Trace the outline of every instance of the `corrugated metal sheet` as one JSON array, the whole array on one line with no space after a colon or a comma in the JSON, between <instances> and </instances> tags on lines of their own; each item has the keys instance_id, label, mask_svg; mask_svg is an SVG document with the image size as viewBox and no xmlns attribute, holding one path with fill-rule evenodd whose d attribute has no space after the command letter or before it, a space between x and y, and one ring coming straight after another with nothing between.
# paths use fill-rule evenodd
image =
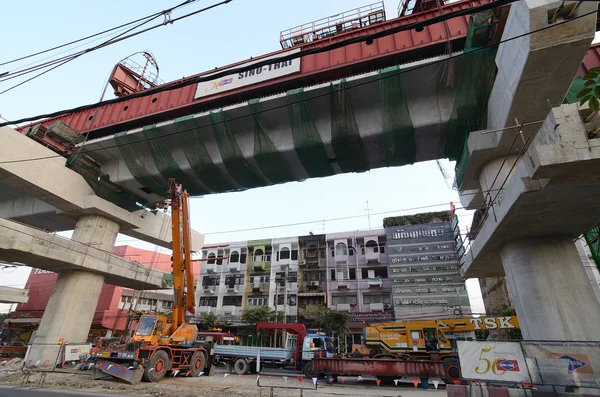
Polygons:
<instances>
[{"instance_id":1,"label":"corrugated metal sheet","mask_svg":"<svg viewBox=\"0 0 600 397\"><path fill-rule=\"evenodd\" d=\"M581 64L578 69L576 77L581 77L585 75L589 69L595 67L600 66L600 43L596 43L590 47L585 56Z\"/></svg>"},{"instance_id":2,"label":"corrugated metal sheet","mask_svg":"<svg viewBox=\"0 0 600 397\"><path fill-rule=\"evenodd\" d=\"M422 32L417 32L413 29L378 39L370 46L363 43L349 45L342 48L318 54L301 57L301 73L291 75L244 87L194 101L196 84L140 98L136 98L115 104L106 105L45 120L41 123L47 126L58 119L79 132L90 132L90 139L182 116L238 103L254 98L285 92L292 89L362 73L401 63L418 60L441 54L445 51L446 35L443 23L438 23L424 28ZM387 21L382 23L313 42L303 46L303 50L315 48L328 44L430 18L440 13L436 9ZM465 37L468 25L468 17L462 16L447 21L451 41L456 41ZM491 0L462 0L443 6L443 12L448 12L488 3ZM194 77L238 66L246 61L205 72ZM286 49L254 58L254 60L278 54L286 51ZM19 129L23 132L39 122L35 123ZM455 51L463 47L461 43L453 45Z\"/></svg>"}]
</instances>

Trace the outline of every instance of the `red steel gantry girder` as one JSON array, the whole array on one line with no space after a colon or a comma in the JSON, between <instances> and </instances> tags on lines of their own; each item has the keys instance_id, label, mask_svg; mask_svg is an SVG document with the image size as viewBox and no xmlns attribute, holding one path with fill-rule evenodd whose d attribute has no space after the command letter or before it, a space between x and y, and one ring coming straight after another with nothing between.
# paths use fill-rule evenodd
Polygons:
<instances>
[{"instance_id":1,"label":"red steel gantry girder","mask_svg":"<svg viewBox=\"0 0 600 397\"><path fill-rule=\"evenodd\" d=\"M330 81L403 63L421 60L444 53L447 39L444 24L440 22L426 27L420 32L413 29L376 39L373 44L358 43L322 53L301 56L300 72L194 100L197 84L187 86L117 103L103 105L33 123L20 128L20 132L27 132L38 123L47 126L56 121L61 121L80 133L88 132L91 139L191 114L218 108L256 98L284 92L288 90ZM378 24L354 30L294 47L308 50L354 37L379 32L402 25L429 19L441 13L435 9L388 20ZM461 49L467 32L469 16L461 16L448 20L449 40L455 43L462 43L454 48ZM461 0L442 6L442 13L447 13L489 3L491 0ZM178 83L194 77L205 75L242 65L249 60L239 62L166 84ZM291 49L286 49L253 58L253 61L283 53Z\"/></svg>"}]
</instances>

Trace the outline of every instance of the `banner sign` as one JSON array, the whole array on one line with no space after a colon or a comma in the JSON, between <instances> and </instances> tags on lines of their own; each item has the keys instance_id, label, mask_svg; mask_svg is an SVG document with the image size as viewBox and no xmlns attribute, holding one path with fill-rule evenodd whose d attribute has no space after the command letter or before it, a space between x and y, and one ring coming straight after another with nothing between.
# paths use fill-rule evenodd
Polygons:
<instances>
[{"instance_id":1,"label":"banner sign","mask_svg":"<svg viewBox=\"0 0 600 397\"><path fill-rule=\"evenodd\" d=\"M519 343L462 341L458 340L457 344L461 370L463 378L473 380L492 380L508 382L530 382L527 366Z\"/></svg>"},{"instance_id":2,"label":"banner sign","mask_svg":"<svg viewBox=\"0 0 600 397\"><path fill-rule=\"evenodd\" d=\"M387 322L396 320L393 312L356 312L354 313L350 313L350 317L349 321L351 322L372 321Z\"/></svg>"},{"instance_id":3,"label":"banner sign","mask_svg":"<svg viewBox=\"0 0 600 397\"><path fill-rule=\"evenodd\" d=\"M596 388L600 386L600 342L583 342L551 341L545 342L521 341L523 352L529 366L533 383L565 386L572 385Z\"/></svg>"},{"instance_id":4,"label":"banner sign","mask_svg":"<svg viewBox=\"0 0 600 397\"><path fill-rule=\"evenodd\" d=\"M282 62L275 62L253 69L240 73L223 76L211 81L199 82L194 99L205 97L265 81L273 79L294 73L300 72L300 58L296 58L291 60ZM254 61L236 65L235 68L247 66L270 59L286 56L300 51L300 48L283 53L279 53L270 57L262 58Z\"/></svg>"},{"instance_id":5,"label":"banner sign","mask_svg":"<svg viewBox=\"0 0 600 397\"><path fill-rule=\"evenodd\" d=\"M90 355L90 344L83 344L81 345L65 345L64 361L80 361L80 355Z\"/></svg>"}]
</instances>

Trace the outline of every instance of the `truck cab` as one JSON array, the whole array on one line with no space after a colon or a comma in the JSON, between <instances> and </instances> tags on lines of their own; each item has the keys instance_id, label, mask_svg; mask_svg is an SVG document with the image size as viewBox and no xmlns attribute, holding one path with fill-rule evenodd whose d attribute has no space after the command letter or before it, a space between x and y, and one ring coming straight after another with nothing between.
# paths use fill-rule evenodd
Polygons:
<instances>
[{"instance_id":1,"label":"truck cab","mask_svg":"<svg viewBox=\"0 0 600 397\"><path fill-rule=\"evenodd\" d=\"M137 327L132 339L133 342L144 342L144 344L158 344L158 341L161 335L165 334L170 326L167 322L166 316L158 315L143 315L139 320Z\"/></svg>"},{"instance_id":2,"label":"truck cab","mask_svg":"<svg viewBox=\"0 0 600 397\"><path fill-rule=\"evenodd\" d=\"M313 359L315 351L319 351L324 350L327 357L333 357L336 352L334 347L332 339L323 332L315 330L308 330L303 342L302 349L302 361L309 361Z\"/></svg>"}]
</instances>

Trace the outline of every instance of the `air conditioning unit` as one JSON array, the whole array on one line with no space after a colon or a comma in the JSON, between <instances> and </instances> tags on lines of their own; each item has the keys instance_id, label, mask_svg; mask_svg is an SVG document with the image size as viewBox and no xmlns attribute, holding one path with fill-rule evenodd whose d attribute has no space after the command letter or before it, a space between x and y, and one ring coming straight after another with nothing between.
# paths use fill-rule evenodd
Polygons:
<instances>
[{"instance_id":1,"label":"air conditioning unit","mask_svg":"<svg viewBox=\"0 0 600 397\"><path fill-rule=\"evenodd\" d=\"M300 266L305 266L307 265L307 261L305 260L301 260L300 262Z\"/></svg>"},{"instance_id":2,"label":"air conditioning unit","mask_svg":"<svg viewBox=\"0 0 600 397\"><path fill-rule=\"evenodd\" d=\"M234 288L234 292L238 293L243 292L243 286L241 285L236 285Z\"/></svg>"},{"instance_id":3,"label":"air conditioning unit","mask_svg":"<svg viewBox=\"0 0 600 397\"><path fill-rule=\"evenodd\" d=\"M384 304L384 310L390 310L391 308L391 304Z\"/></svg>"}]
</instances>

